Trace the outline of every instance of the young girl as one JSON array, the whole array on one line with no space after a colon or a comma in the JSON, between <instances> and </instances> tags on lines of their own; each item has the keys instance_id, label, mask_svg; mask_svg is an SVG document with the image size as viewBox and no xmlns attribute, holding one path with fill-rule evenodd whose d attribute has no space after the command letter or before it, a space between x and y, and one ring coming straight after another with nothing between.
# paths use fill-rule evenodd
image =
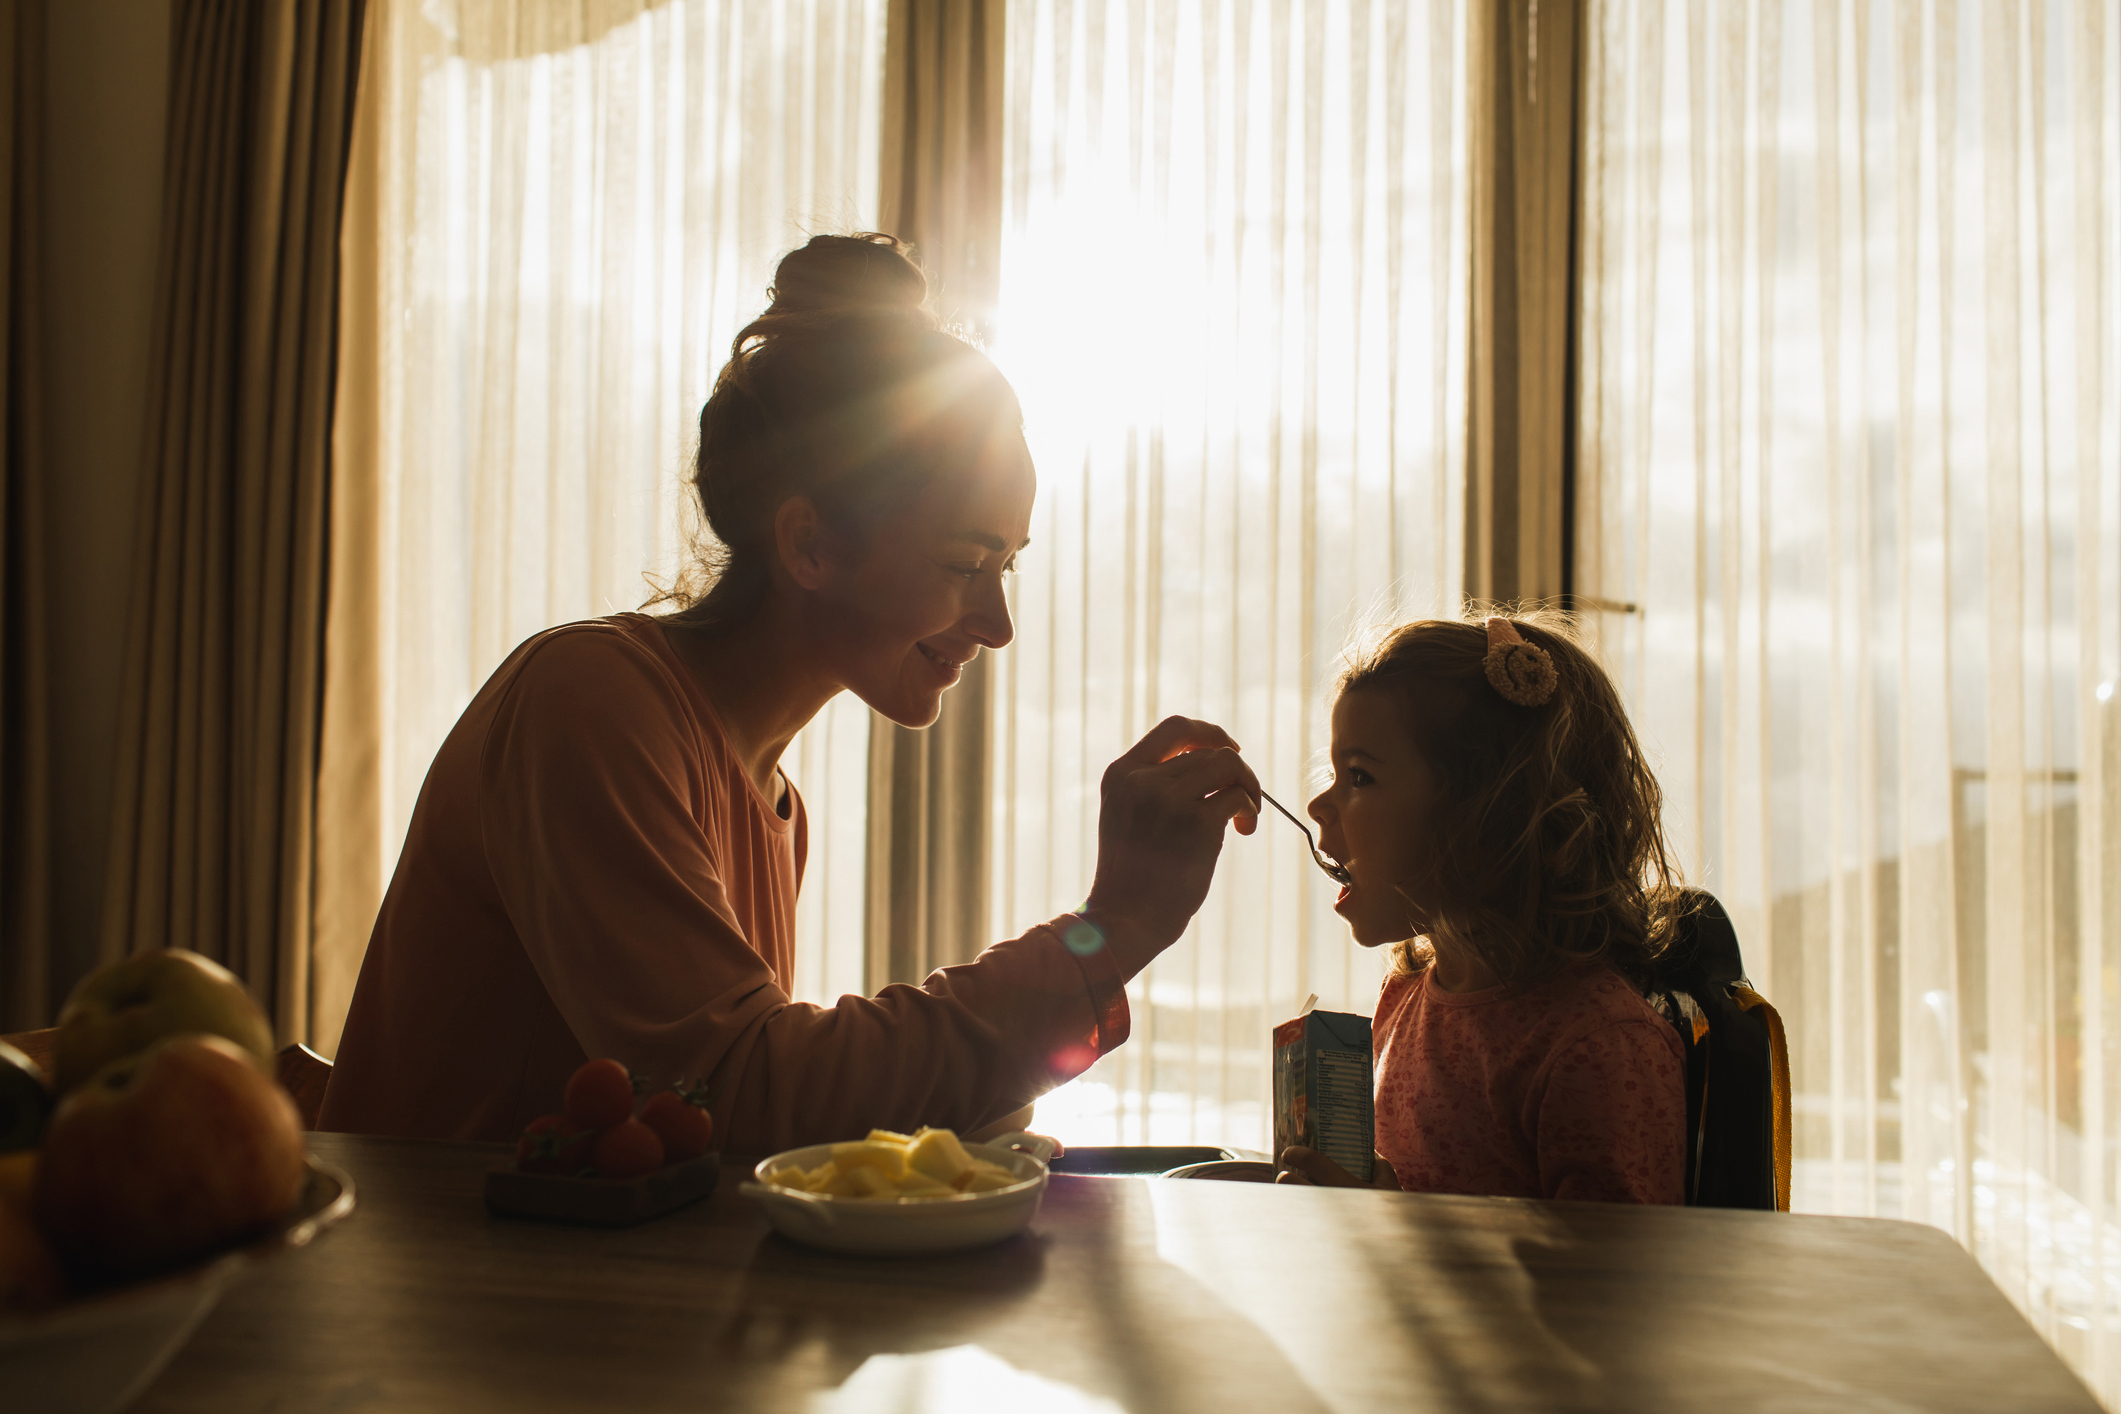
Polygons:
<instances>
[{"instance_id":1,"label":"young girl","mask_svg":"<svg viewBox=\"0 0 2121 1414\"><path fill-rule=\"evenodd\" d=\"M1324 849L1352 878L1336 905L1359 945L1394 947L1375 1021L1377 1185L1418 1191L1677 1204L1683 1191L1684 1098L1681 1044L1644 997L1651 967L1674 925L1679 894L1660 825L1661 797L1610 679L1556 618L1537 615L1469 622L1421 621L1398 628L1343 673L1332 718L1332 784L1309 804ZM1283 1181L1352 1185L1357 1181L1310 1149L1282 1155Z\"/></svg>"}]
</instances>

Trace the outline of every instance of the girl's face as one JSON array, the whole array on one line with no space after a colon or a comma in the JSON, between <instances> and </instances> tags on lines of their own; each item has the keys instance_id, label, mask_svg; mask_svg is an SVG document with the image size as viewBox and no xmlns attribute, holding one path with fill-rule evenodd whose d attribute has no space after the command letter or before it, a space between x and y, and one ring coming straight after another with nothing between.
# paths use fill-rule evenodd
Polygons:
<instances>
[{"instance_id":1,"label":"girl's face","mask_svg":"<svg viewBox=\"0 0 2121 1414\"><path fill-rule=\"evenodd\" d=\"M912 503L877 526L859 560L833 565L818 588L813 626L840 683L889 720L911 728L927 727L938 718L941 697L982 647L999 650L1014 638L1003 579L1027 541L1035 484L1027 456L932 481Z\"/></svg>"},{"instance_id":2,"label":"girl's face","mask_svg":"<svg viewBox=\"0 0 2121 1414\"><path fill-rule=\"evenodd\" d=\"M1344 888L1334 909L1350 923L1356 943L1368 947L1401 941L1423 932L1431 861L1431 829L1440 788L1434 771L1416 749L1405 724L1406 708L1383 690L1359 689L1343 693L1333 708L1331 750L1332 784L1309 803L1308 812L1320 827L1320 848L1342 864L1354 881Z\"/></svg>"}]
</instances>

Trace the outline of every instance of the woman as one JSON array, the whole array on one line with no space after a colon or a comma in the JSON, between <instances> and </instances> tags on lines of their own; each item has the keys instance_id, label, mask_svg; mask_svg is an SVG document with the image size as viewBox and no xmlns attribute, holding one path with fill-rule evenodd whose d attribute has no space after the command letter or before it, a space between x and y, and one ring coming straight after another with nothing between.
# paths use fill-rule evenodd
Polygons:
<instances>
[{"instance_id":1,"label":"woman","mask_svg":"<svg viewBox=\"0 0 2121 1414\"><path fill-rule=\"evenodd\" d=\"M1177 937L1206 894L1227 822L1254 829L1258 783L1219 727L1173 718L1154 729L1104 774L1097 872L1085 909L990 948L974 962L824 1009L790 1001L794 904L807 846L803 804L776 764L793 735L842 689L906 727L929 726L966 661L1014 636L1001 579L1027 541L1035 484L1015 395L992 364L925 313L926 280L891 237L819 237L781 261L769 310L741 333L701 415L695 489L721 550L710 587L667 618L630 614L551 629L520 646L479 693L436 755L366 956L322 1117L324 1129L504 1141L556 1105L568 1076L586 1057L614 1056L653 1080L703 1079L723 1144L745 1154L923 1124L977 1130L1079 1072L1128 1034L1124 983Z\"/></svg>"}]
</instances>

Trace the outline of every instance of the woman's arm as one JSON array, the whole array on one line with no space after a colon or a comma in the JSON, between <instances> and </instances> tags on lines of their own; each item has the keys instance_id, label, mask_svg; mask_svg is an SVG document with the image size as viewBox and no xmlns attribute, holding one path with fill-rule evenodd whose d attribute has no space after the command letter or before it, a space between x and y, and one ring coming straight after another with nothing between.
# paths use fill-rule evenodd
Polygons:
<instances>
[{"instance_id":1,"label":"woman's arm","mask_svg":"<svg viewBox=\"0 0 2121 1414\"><path fill-rule=\"evenodd\" d=\"M794 1002L741 931L731 899L733 850L747 848L739 815L749 802L732 799L685 697L661 666L615 635L571 635L541 649L497 712L482 755L480 813L486 857L514 927L541 981L587 1055L612 1055L654 1078L704 1078L720 1131L733 1152L763 1152L882 1127L934 1124L969 1129L1006 1113L1080 1071L1126 1036L1125 978L1177 934L1199 900L1172 906L1169 885L1147 897L1125 873L1099 897L1102 947L1070 946L1061 933L1081 921L1072 915L986 950L975 962L823 1008ZM1187 885L1204 873L1182 850L1199 851L1207 792L1184 798L1218 775L1198 762L1165 762L1162 752L1190 733L1160 727L1163 737L1138 749L1117 787L1129 807L1126 831L1148 861L1180 851L1171 874Z\"/></svg>"}]
</instances>

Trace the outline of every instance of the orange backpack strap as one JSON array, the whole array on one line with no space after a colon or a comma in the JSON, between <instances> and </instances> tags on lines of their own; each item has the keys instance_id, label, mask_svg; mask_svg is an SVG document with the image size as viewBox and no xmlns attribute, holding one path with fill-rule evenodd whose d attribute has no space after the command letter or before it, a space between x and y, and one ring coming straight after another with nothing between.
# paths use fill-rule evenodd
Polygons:
<instances>
[{"instance_id":1,"label":"orange backpack strap","mask_svg":"<svg viewBox=\"0 0 2121 1414\"><path fill-rule=\"evenodd\" d=\"M1791 1098L1788 1054L1784 1026L1776 1010L1758 993L1742 983L1732 986L1732 995L1741 1010L1759 1009L1763 1014L1769 1034L1773 1101L1773 1136L1777 1209L1789 1212L1792 1164Z\"/></svg>"}]
</instances>

